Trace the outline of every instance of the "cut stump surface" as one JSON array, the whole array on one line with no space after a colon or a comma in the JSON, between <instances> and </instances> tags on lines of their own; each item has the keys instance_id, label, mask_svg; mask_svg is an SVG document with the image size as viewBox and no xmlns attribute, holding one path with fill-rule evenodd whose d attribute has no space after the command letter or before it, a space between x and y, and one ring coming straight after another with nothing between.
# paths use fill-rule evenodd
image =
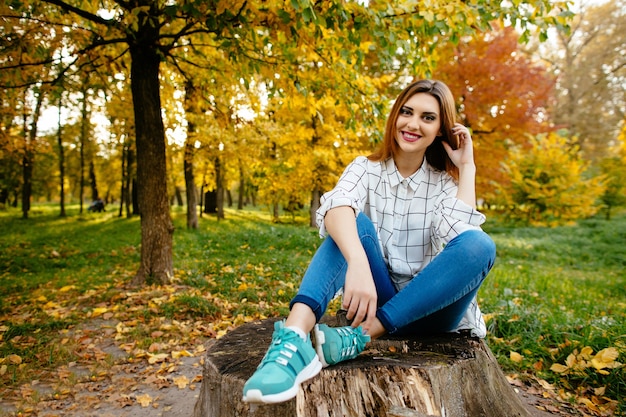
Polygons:
<instances>
[{"instance_id":1,"label":"cut stump surface","mask_svg":"<svg viewBox=\"0 0 626 417\"><path fill-rule=\"evenodd\" d=\"M292 400L276 405L253 405L242 402L242 389L245 381L253 374L270 344L275 318L242 325L215 342L208 350L200 396L196 404L193 417L241 417L245 416L266 417L390 417L394 416L485 417L530 417L529 413L506 379L492 353L482 340L465 335L447 334L435 337L415 339L379 339L369 344L368 349L356 358L322 370L319 375L303 383L296 397ZM324 321L331 325L343 325L336 317L325 317Z\"/></svg>"}]
</instances>

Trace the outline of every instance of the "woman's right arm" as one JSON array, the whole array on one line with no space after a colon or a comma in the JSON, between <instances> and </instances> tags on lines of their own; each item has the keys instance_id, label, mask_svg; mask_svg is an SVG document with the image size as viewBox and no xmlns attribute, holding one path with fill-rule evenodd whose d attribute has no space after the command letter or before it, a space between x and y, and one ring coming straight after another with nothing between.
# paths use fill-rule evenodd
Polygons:
<instances>
[{"instance_id":1,"label":"woman's right arm","mask_svg":"<svg viewBox=\"0 0 626 417\"><path fill-rule=\"evenodd\" d=\"M325 228L336 244L347 262L348 266L344 288L343 307L347 312L347 318L352 321L352 326L357 327L365 320L374 319L377 307L377 293L367 257L358 235L355 212L353 208L348 206L340 206L329 210L324 217Z\"/></svg>"}]
</instances>

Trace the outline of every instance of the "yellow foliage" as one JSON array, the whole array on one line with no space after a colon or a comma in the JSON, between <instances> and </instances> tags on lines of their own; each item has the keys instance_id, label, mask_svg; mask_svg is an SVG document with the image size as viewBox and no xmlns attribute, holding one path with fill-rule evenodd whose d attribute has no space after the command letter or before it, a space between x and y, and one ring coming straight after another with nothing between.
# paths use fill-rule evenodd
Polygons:
<instances>
[{"instance_id":1,"label":"yellow foliage","mask_svg":"<svg viewBox=\"0 0 626 417\"><path fill-rule=\"evenodd\" d=\"M610 373L605 369L614 369L621 368L625 365L615 360L620 356L618 350L614 347L605 348L593 355L593 349L587 346L578 351L577 349L567 357L564 364L554 363L549 369L556 373L565 375L570 374L583 374L589 370L594 370L601 374L606 375Z\"/></svg>"},{"instance_id":2,"label":"yellow foliage","mask_svg":"<svg viewBox=\"0 0 626 417\"><path fill-rule=\"evenodd\" d=\"M577 145L570 139L553 132L548 134L529 138L529 147L515 147L510 150L508 161L502 165L512 181L507 187L500 187L500 191L507 206L512 208L511 217L526 221L532 224L553 226L593 215L600 209L598 201L604 190L603 177L587 177L588 163L582 159Z\"/></svg>"}]
</instances>

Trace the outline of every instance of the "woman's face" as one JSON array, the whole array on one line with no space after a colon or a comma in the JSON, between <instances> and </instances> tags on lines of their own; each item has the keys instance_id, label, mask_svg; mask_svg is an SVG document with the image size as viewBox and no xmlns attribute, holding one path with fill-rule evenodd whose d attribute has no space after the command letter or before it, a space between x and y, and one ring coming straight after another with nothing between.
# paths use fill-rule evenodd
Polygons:
<instances>
[{"instance_id":1,"label":"woman's face","mask_svg":"<svg viewBox=\"0 0 626 417\"><path fill-rule=\"evenodd\" d=\"M440 107L436 98L427 93L417 93L408 99L406 103L401 107L396 122L396 132L395 139L398 146L399 157L403 157L410 156L422 159L426 150L434 141L437 136L441 134L441 122Z\"/></svg>"}]
</instances>

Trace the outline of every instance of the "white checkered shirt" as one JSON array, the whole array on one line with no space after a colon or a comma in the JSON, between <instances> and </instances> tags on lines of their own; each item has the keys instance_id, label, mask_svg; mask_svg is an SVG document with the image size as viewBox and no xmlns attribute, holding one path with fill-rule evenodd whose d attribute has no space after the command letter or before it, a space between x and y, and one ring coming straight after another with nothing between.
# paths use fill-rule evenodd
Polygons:
<instances>
[{"instance_id":1,"label":"white checkered shirt","mask_svg":"<svg viewBox=\"0 0 626 417\"><path fill-rule=\"evenodd\" d=\"M435 169L425 161L419 170L406 179L402 177L391 158L383 162L373 162L361 155L347 166L334 189L324 194L316 218L321 237L327 235L323 220L327 211L335 207L350 205L358 215L361 211L370 218L376 228L384 258L397 289L401 289L439 253L449 241L464 231L474 229L480 230L480 226L485 220L485 216L464 202L456 198L457 184L449 174ZM486 330L480 310L474 298L457 330L470 329L475 336L484 337Z\"/></svg>"}]
</instances>

